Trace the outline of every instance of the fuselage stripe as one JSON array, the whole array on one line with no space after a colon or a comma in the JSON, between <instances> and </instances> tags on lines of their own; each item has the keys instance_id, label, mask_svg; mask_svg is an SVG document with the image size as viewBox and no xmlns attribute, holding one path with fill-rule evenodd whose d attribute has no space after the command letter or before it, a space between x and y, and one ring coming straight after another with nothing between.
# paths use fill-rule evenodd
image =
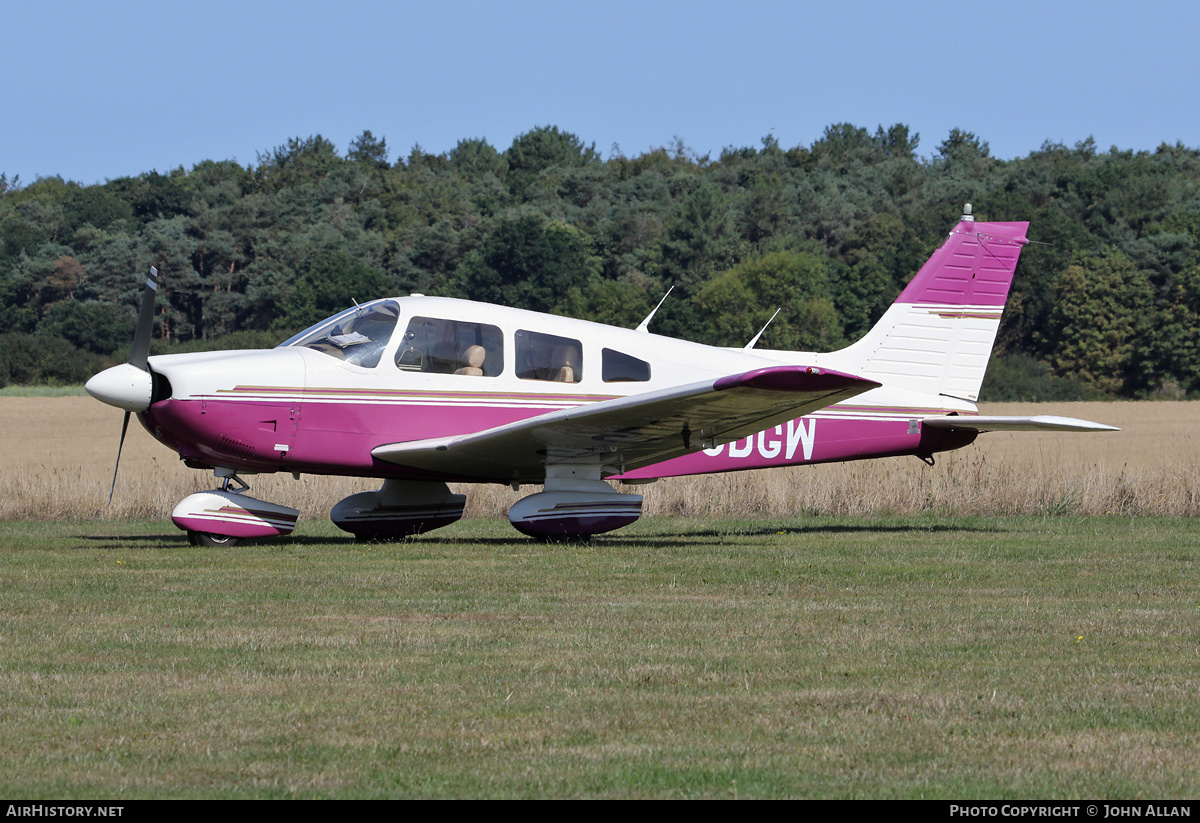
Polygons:
<instances>
[{"instance_id":1,"label":"fuselage stripe","mask_svg":"<svg viewBox=\"0 0 1200 823\"><path fill-rule=\"evenodd\" d=\"M380 393L367 397L319 397L306 392L295 394L296 390L287 389L294 394L264 398L241 393L239 388L220 395L197 395L193 399L223 400L250 403L258 400L285 401L300 403L340 403L351 405L430 406L442 405L478 408L524 408L533 411L549 408L571 408L612 399L618 396L560 396L508 394L466 394L449 396L431 392L410 392ZM846 403L833 405L810 413L809 417L852 420L909 419L916 416L933 416L946 414L948 409L935 407L865 406ZM960 410L958 414L975 415L977 411Z\"/></svg>"}]
</instances>

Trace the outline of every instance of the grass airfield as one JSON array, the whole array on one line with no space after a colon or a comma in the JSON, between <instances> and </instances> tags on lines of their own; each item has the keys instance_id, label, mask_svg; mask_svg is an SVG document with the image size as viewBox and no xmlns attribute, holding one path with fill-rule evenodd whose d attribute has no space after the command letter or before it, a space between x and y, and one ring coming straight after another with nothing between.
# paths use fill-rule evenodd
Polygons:
<instances>
[{"instance_id":1,"label":"grass airfield","mask_svg":"<svg viewBox=\"0 0 1200 823\"><path fill-rule=\"evenodd\" d=\"M522 539L502 520L467 521L405 544L356 544L326 522L303 521L295 537L225 549L196 548L165 521L0 522L0 746L5 794L27 798L550 797L1188 798L1200 795L1200 595L1195 588L1200 522L1185 517L909 517L702 520L659 516L586 544L546 545Z\"/></svg>"}]
</instances>

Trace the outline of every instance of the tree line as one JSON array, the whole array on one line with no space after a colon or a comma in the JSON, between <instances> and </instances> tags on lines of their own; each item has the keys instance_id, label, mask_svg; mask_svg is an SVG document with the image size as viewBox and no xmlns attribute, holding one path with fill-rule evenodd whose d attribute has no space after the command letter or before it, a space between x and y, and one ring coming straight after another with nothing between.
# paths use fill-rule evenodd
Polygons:
<instances>
[{"instance_id":1,"label":"tree line","mask_svg":"<svg viewBox=\"0 0 1200 823\"><path fill-rule=\"evenodd\" d=\"M160 269L154 352L272 344L357 300L414 292L471 298L622 325L635 326L671 286L675 290L655 319L654 331L710 344L741 346L780 308L760 347L829 351L857 338L877 319L957 220L966 201L980 220L1030 220L1030 243L1023 252L982 399L1065 399L1095 397L1182 397L1200 394L1200 350L1196 342L1200 297L1200 152L1178 144L1147 151L1099 150L1090 138L1071 147L1050 142L1023 158L1002 161L976 134L954 130L927 156L918 155L919 137L902 124L874 130L838 123L810 145L784 148L771 136L757 145L700 157L680 141L630 157L615 147L607 159L576 135L548 125L521 134L503 152L482 139L463 139L447 154L430 154L417 147L393 162L386 141L366 130L342 152L324 137L295 138L258 156L254 164L207 160L165 173L155 171L88 186L50 176L26 184L0 173L0 382L77 382L104 365L126 359L146 268Z\"/></svg>"}]
</instances>

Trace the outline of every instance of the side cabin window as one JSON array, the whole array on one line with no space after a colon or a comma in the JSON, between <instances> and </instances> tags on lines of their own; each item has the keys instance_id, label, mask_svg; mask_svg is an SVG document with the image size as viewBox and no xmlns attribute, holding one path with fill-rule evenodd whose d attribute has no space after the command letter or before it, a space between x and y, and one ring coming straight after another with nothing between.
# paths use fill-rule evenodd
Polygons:
<instances>
[{"instance_id":1,"label":"side cabin window","mask_svg":"<svg viewBox=\"0 0 1200 823\"><path fill-rule=\"evenodd\" d=\"M604 382L644 382L650 380L651 372L650 363L612 349L604 348L602 352L602 377Z\"/></svg>"},{"instance_id":2,"label":"side cabin window","mask_svg":"<svg viewBox=\"0 0 1200 823\"><path fill-rule=\"evenodd\" d=\"M408 324L397 352L395 363L400 370L430 373L494 377L502 373L504 360L503 335L499 328L491 325L439 318L413 317Z\"/></svg>"},{"instance_id":3,"label":"side cabin window","mask_svg":"<svg viewBox=\"0 0 1200 823\"><path fill-rule=\"evenodd\" d=\"M363 368L374 368L379 362L384 349L390 340L400 315L399 306L389 300L349 309L309 328L281 344L279 348L292 346L309 348Z\"/></svg>"},{"instance_id":4,"label":"side cabin window","mask_svg":"<svg viewBox=\"0 0 1200 823\"><path fill-rule=\"evenodd\" d=\"M578 340L525 330L518 330L515 336L517 376L522 379L575 383L581 381L583 372L582 347Z\"/></svg>"}]
</instances>

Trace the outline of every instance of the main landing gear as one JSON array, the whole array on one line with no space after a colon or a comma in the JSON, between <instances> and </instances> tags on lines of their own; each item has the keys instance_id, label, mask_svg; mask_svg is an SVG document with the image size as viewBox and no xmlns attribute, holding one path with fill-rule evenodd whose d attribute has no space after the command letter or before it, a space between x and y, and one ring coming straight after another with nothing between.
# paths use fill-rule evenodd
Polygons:
<instances>
[{"instance_id":1,"label":"main landing gear","mask_svg":"<svg viewBox=\"0 0 1200 823\"><path fill-rule=\"evenodd\" d=\"M602 480L600 464L558 464L548 466L544 490L521 499L510 508L508 515L511 524L522 533L540 539L585 538L629 525L639 518L642 512L643 496L618 493Z\"/></svg>"},{"instance_id":2,"label":"main landing gear","mask_svg":"<svg viewBox=\"0 0 1200 823\"><path fill-rule=\"evenodd\" d=\"M340 528L353 534L361 540L388 540L408 537L448 525L462 518L466 499L465 495L452 493L445 483L433 481L408 481L388 479L378 491L362 492L345 498L335 505L330 513L331 520Z\"/></svg>"}]
</instances>

